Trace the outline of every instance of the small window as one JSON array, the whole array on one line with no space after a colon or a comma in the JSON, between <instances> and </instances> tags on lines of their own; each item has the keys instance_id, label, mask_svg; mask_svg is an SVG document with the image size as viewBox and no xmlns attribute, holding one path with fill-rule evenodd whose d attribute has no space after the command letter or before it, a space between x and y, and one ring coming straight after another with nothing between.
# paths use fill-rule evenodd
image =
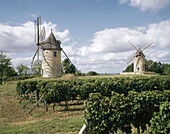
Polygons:
<instances>
[{"instance_id":1,"label":"small window","mask_svg":"<svg viewBox=\"0 0 170 134\"><path fill-rule=\"evenodd\" d=\"M54 57L57 57L57 53L55 51L54 53Z\"/></svg>"}]
</instances>

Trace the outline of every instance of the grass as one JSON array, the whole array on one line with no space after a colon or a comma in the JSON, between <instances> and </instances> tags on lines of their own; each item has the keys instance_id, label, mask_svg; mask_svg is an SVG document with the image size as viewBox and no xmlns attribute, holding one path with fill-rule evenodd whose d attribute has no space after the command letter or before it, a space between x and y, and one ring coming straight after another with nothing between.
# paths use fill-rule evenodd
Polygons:
<instances>
[{"instance_id":1,"label":"grass","mask_svg":"<svg viewBox=\"0 0 170 134\"><path fill-rule=\"evenodd\" d=\"M14 98L16 91L16 85L17 81L11 81L4 84L0 85L0 134L16 134L14 133L21 134L30 134L39 133L50 134L54 133L61 134L69 133L72 134L76 134L80 130L84 123L83 124L84 107L83 103L79 104L78 105L76 101L70 101L69 104L69 111L65 111L64 101L61 106L59 105L55 106L55 110L53 113L52 106L53 105L49 105L49 111L45 113L45 109L43 103L40 104L40 107L36 107L31 114L32 115L28 114L28 112L33 106L35 104L29 103L25 109L21 108L28 102L25 100L21 103L18 102L20 101Z\"/></svg>"},{"instance_id":2,"label":"grass","mask_svg":"<svg viewBox=\"0 0 170 134\"><path fill-rule=\"evenodd\" d=\"M17 133L24 134L31 133L36 134L41 133L39 134L46 133L58 133L62 134L67 133L73 133L77 134L80 129L83 121L83 116L72 116L73 117L65 118L58 118L41 120L37 121L23 122L16 123L6 124L0 126L0 133Z\"/></svg>"}]
</instances>

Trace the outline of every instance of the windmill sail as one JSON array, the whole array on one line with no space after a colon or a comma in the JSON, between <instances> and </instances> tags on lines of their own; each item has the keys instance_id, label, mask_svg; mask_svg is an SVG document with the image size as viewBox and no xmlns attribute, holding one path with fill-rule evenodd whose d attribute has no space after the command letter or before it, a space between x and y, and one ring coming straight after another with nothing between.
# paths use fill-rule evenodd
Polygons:
<instances>
[{"instance_id":1,"label":"windmill sail","mask_svg":"<svg viewBox=\"0 0 170 134\"><path fill-rule=\"evenodd\" d=\"M151 43L145 47L142 51L146 50L149 46L150 46L155 42L153 42Z\"/></svg>"},{"instance_id":2,"label":"windmill sail","mask_svg":"<svg viewBox=\"0 0 170 134\"><path fill-rule=\"evenodd\" d=\"M63 52L65 56L66 56L70 63L74 65L71 61L67 55L64 51L62 48L62 50Z\"/></svg>"},{"instance_id":3,"label":"windmill sail","mask_svg":"<svg viewBox=\"0 0 170 134\"><path fill-rule=\"evenodd\" d=\"M32 60L31 65L31 67L37 54L39 50L39 49L38 47L34 55Z\"/></svg>"},{"instance_id":4,"label":"windmill sail","mask_svg":"<svg viewBox=\"0 0 170 134\"><path fill-rule=\"evenodd\" d=\"M127 65L128 64L133 61L133 60L135 53L129 57L126 61Z\"/></svg>"},{"instance_id":5,"label":"windmill sail","mask_svg":"<svg viewBox=\"0 0 170 134\"><path fill-rule=\"evenodd\" d=\"M132 46L134 48L137 50L139 50L129 41L128 41Z\"/></svg>"},{"instance_id":6,"label":"windmill sail","mask_svg":"<svg viewBox=\"0 0 170 134\"><path fill-rule=\"evenodd\" d=\"M45 38L46 34L44 25L42 29L41 28L41 16L40 16L38 17L37 18L34 22L34 32L35 36L34 40L37 46L37 49L33 57L31 64L31 67L33 65L36 55L37 57L38 66L40 64L39 61L39 54L40 44L40 40L42 42ZM39 71L40 73L40 70Z\"/></svg>"}]
</instances>

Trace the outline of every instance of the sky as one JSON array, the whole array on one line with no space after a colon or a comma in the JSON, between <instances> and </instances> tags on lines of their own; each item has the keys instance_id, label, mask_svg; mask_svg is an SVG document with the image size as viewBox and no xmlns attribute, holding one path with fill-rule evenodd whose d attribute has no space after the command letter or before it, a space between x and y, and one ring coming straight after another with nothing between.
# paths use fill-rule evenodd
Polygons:
<instances>
[{"instance_id":1,"label":"sky","mask_svg":"<svg viewBox=\"0 0 170 134\"><path fill-rule=\"evenodd\" d=\"M136 51L130 44L128 41L132 42L138 49L139 45L143 49L152 42L154 43L147 49L144 52L146 59L150 59L157 62L166 63L170 63L170 0L0 0L0 49L12 59L12 65L15 67L20 64L30 66L32 59L37 47L34 41L34 22L38 16L41 16L41 20L42 26L44 26L46 30L46 39L50 35L51 28L56 38L56 39L61 41L61 46L76 67L83 72L95 71L99 73L121 73L129 65L126 62L128 58L133 56ZM64 54L62 54L62 60L65 60Z\"/></svg>"}]
</instances>

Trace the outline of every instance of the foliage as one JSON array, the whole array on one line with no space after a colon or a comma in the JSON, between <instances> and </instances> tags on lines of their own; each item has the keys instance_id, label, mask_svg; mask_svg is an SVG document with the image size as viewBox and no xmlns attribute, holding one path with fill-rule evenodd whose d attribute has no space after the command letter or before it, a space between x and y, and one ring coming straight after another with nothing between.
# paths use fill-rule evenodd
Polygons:
<instances>
[{"instance_id":1,"label":"foliage","mask_svg":"<svg viewBox=\"0 0 170 134\"><path fill-rule=\"evenodd\" d=\"M41 73L42 62L43 61L39 60L39 65L37 59L33 64L31 68L31 74L36 75L40 75Z\"/></svg>"},{"instance_id":2,"label":"foliage","mask_svg":"<svg viewBox=\"0 0 170 134\"><path fill-rule=\"evenodd\" d=\"M99 75L97 72L93 71L89 71L87 74L88 76L95 75Z\"/></svg>"},{"instance_id":3,"label":"foliage","mask_svg":"<svg viewBox=\"0 0 170 134\"><path fill-rule=\"evenodd\" d=\"M0 52L0 77L10 77L18 75L17 74L14 69L11 65L12 65L11 60L11 59L6 56L1 50Z\"/></svg>"},{"instance_id":4,"label":"foliage","mask_svg":"<svg viewBox=\"0 0 170 134\"><path fill-rule=\"evenodd\" d=\"M0 76L0 83L3 82L11 81L22 80L28 79L32 78L39 77L39 75L23 75L19 76L7 77L5 77L5 76L1 78Z\"/></svg>"},{"instance_id":5,"label":"foliage","mask_svg":"<svg viewBox=\"0 0 170 134\"><path fill-rule=\"evenodd\" d=\"M69 59L66 58L62 63L64 73L66 74L70 74L68 73L72 74L76 73L76 67L71 63L70 63Z\"/></svg>"},{"instance_id":6,"label":"foliage","mask_svg":"<svg viewBox=\"0 0 170 134\"><path fill-rule=\"evenodd\" d=\"M170 117L170 102L166 101L167 102L162 103L159 108L159 112L155 113L153 117L150 122L151 124L151 132L149 133L154 134L166 134L164 133L168 134L170 131L170 119L169 121Z\"/></svg>"},{"instance_id":7,"label":"foliage","mask_svg":"<svg viewBox=\"0 0 170 134\"><path fill-rule=\"evenodd\" d=\"M29 70L29 67L22 64L18 65L17 65L16 69L18 70L19 75L27 75Z\"/></svg>"},{"instance_id":8,"label":"foliage","mask_svg":"<svg viewBox=\"0 0 170 134\"><path fill-rule=\"evenodd\" d=\"M163 64L164 68L163 69L163 74L166 75L170 75L170 64Z\"/></svg>"},{"instance_id":9,"label":"foliage","mask_svg":"<svg viewBox=\"0 0 170 134\"><path fill-rule=\"evenodd\" d=\"M149 122L152 117L154 111L157 111L158 107L160 104L160 102L166 101L166 99L170 97L170 92L153 91L151 92L146 91L141 93L134 92L130 92L127 96L113 92L111 97L105 96L103 96L99 93L94 93L90 94L88 100L84 103L86 104L85 115L85 122L88 122L87 131L93 134L114 133L116 133L118 129L122 130L122 131L127 133L131 133L131 124L135 126L136 128L141 127L143 132L146 128L146 124L149 124Z\"/></svg>"},{"instance_id":10,"label":"foliage","mask_svg":"<svg viewBox=\"0 0 170 134\"><path fill-rule=\"evenodd\" d=\"M134 70L134 64L133 63L127 67L124 72L133 72Z\"/></svg>"},{"instance_id":11,"label":"foliage","mask_svg":"<svg viewBox=\"0 0 170 134\"><path fill-rule=\"evenodd\" d=\"M85 76L86 74L81 72L80 70L76 69L76 71L75 75L78 76Z\"/></svg>"},{"instance_id":12,"label":"foliage","mask_svg":"<svg viewBox=\"0 0 170 134\"><path fill-rule=\"evenodd\" d=\"M159 62L155 62L151 60L147 60L146 63L147 63L146 66L145 65L145 70L148 71L158 73L162 75L162 74L166 75L170 75L170 64L163 64ZM134 68L133 70L134 66L133 63L127 67L124 72L133 72ZM149 67L147 65L148 63L148 65L152 65Z\"/></svg>"},{"instance_id":13,"label":"foliage","mask_svg":"<svg viewBox=\"0 0 170 134\"><path fill-rule=\"evenodd\" d=\"M161 74L163 74L164 65L159 62L154 62L151 60L146 61L150 64L153 63L153 65L152 65L148 68L146 64L146 71L149 71Z\"/></svg>"},{"instance_id":14,"label":"foliage","mask_svg":"<svg viewBox=\"0 0 170 134\"><path fill-rule=\"evenodd\" d=\"M113 91L124 95L127 96L129 91L137 91L135 92L149 91L160 90L158 91L168 90L170 86L170 80L168 76L156 76L154 77L136 77L132 78L124 77L110 78L106 78L98 79L100 78L92 79L88 79L68 80L57 80L43 81L39 81L33 80L33 81L35 85L34 87L28 87L32 81L28 81L18 82L21 83L17 85L17 93L22 93L24 94L26 90L32 89L33 90L39 90L41 94L43 94L49 103L58 102L65 100L66 102L66 98L69 100L75 100L78 95L80 99L87 99L90 93L93 93L100 92L101 94L102 95L110 97L112 92Z\"/></svg>"},{"instance_id":15,"label":"foliage","mask_svg":"<svg viewBox=\"0 0 170 134\"><path fill-rule=\"evenodd\" d=\"M143 132L146 128L146 124L149 124L154 112L158 111L160 103L170 98L170 91L169 93L170 85L170 81L169 76L163 76L145 77L139 76L141 77L131 77L133 78L126 77L104 78L83 79L71 80L32 80L22 81L18 82L16 90L19 95L25 94L26 90L32 92L36 90L39 94L44 96L44 98L48 104L54 103L59 103L62 101L66 101L80 99L87 99L86 104L86 109L85 118L88 123L87 131L93 133L115 133L119 129L127 133L131 133L131 125L133 125L137 128L141 127Z\"/></svg>"}]
</instances>

